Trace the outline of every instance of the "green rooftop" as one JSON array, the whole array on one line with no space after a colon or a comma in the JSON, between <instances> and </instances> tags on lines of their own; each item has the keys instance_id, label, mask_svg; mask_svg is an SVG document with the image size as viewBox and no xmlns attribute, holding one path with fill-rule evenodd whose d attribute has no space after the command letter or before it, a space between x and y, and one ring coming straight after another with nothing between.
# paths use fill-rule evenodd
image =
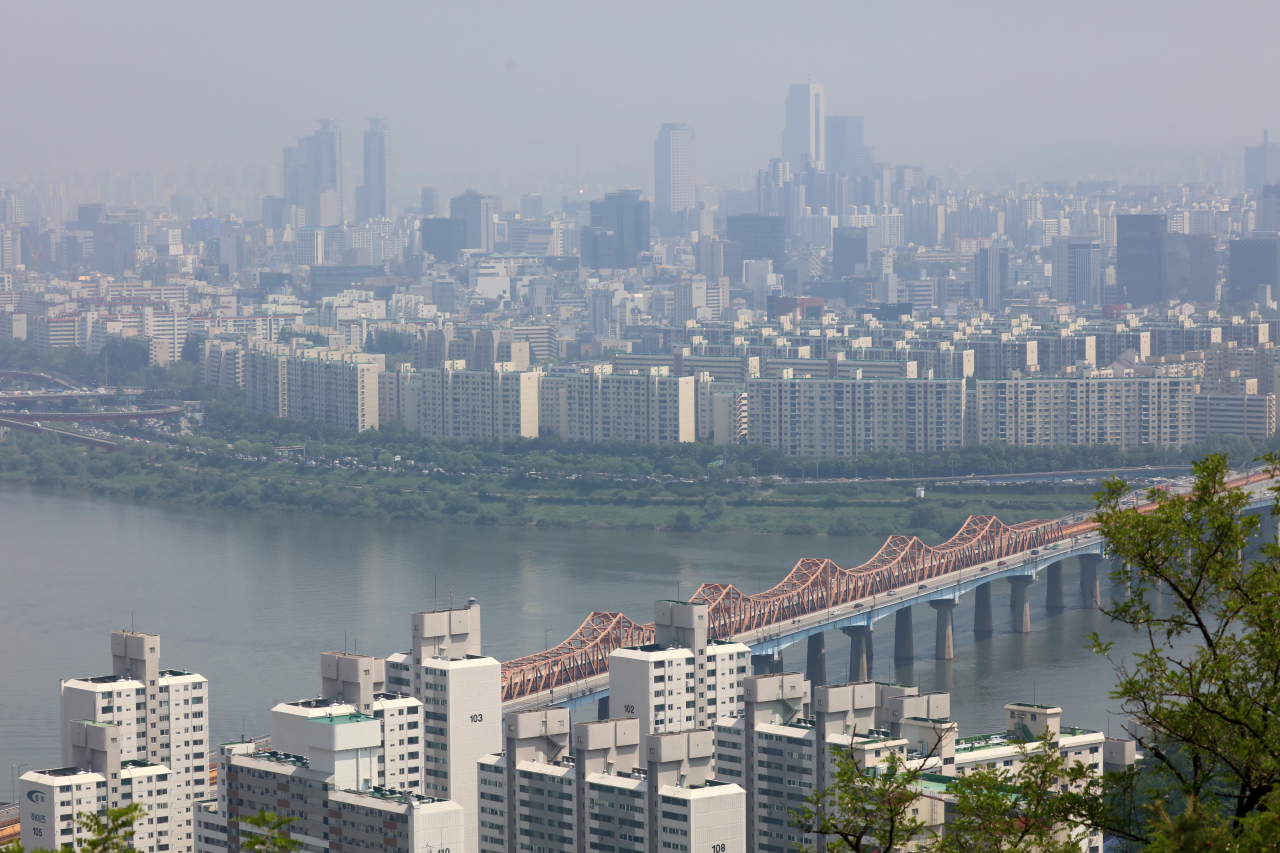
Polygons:
<instances>
[{"instance_id":1,"label":"green rooftop","mask_svg":"<svg viewBox=\"0 0 1280 853\"><path fill-rule=\"evenodd\" d=\"M312 718L311 722L319 722L334 725L358 722L370 721L374 719L372 716L356 713L346 714Z\"/></svg>"}]
</instances>

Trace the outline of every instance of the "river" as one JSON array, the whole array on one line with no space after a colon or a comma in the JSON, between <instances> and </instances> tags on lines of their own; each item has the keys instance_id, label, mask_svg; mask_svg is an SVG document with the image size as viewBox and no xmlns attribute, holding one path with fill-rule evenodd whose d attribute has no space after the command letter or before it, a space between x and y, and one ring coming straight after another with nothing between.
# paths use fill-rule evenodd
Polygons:
<instances>
[{"instance_id":1,"label":"river","mask_svg":"<svg viewBox=\"0 0 1280 853\"><path fill-rule=\"evenodd\" d=\"M272 703L317 695L319 652L344 648L382 655L409 648L409 612L476 598L482 607L485 652L504 660L554 645L574 630L591 610L620 610L640 621L651 621L653 600L691 594L701 582L731 582L750 594L773 585L802 557L829 557L845 567L863 562L883 544L879 537L852 538L604 531L396 523L139 504L74 493L8 486L0 489L0 668L0 770L24 763L29 769L59 766L59 679L110 673L109 631L130 627L162 635L162 666L200 672L210 679L212 732L217 740L267 731ZM952 713L964 734L1003 729L1003 704L1012 700L1062 704L1066 723L1118 733L1119 721L1110 715L1111 665L1083 650L1086 633L1097 630L1124 652L1138 640L1082 603L1073 560L1065 576L1067 610L1047 613L1044 582L1032 585L1033 633L1011 634L1006 584L995 587L995 635L974 641L971 595L955 610L955 661L932 661L935 624L930 608L915 607L915 662L895 669L892 659L892 619L876 625L874 677L952 692ZM845 680L849 650L843 634L827 634L827 672L832 682ZM787 667L804 670L804 643L786 650Z\"/></svg>"}]
</instances>

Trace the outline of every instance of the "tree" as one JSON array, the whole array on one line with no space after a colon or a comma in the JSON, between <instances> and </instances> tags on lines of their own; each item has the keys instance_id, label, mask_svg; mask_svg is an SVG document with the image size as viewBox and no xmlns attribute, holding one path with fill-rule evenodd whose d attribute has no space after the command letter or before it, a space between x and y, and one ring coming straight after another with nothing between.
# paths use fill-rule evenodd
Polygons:
<instances>
[{"instance_id":1,"label":"tree","mask_svg":"<svg viewBox=\"0 0 1280 853\"><path fill-rule=\"evenodd\" d=\"M1129 487L1113 478L1099 491L1097 517L1109 551L1128 568L1114 573L1113 580L1130 584L1131 596L1103 609L1110 618L1130 626L1143 637L1143 650L1128 657L1110 657L1112 645L1090 636L1093 651L1111 658L1118 682L1112 693L1135 724L1129 730L1152 761L1151 795L1155 802L1145 826L1106 827L1120 836L1170 851L1215 835L1220 841L1213 849L1263 849L1280 834L1276 787L1280 770L1280 548L1267 536L1250 552L1261 522L1247 513L1250 497L1244 490L1227 488L1228 457L1218 453L1193 464L1194 487L1188 496L1152 490L1146 495L1156 506L1146 513L1124 506ZM1280 472L1280 454L1261 457L1273 476ZM1280 488L1273 487L1272 516L1280 515Z\"/></svg>"},{"instance_id":2,"label":"tree","mask_svg":"<svg viewBox=\"0 0 1280 853\"><path fill-rule=\"evenodd\" d=\"M865 768L853 749L834 750L835 768L832 786L806 797L804 806L792 812L793 824L799 831L825 836L827 850L836 853L856 853L901 850L911 839L918 839L929 831L928 825L913 812L919 795L918 786L924 773L922 761L918 767L908 767L903 756L891 751L883 764Z\"/></svg>"},{"instance_id":3,"label":"tree","mask_svg":"<svg viewBox=\"0 0 1280 853\"><path fill-rule=\"evenodd\" d=\"M1072 761L1060 753L1053 731L1046 730L1038 739L1018 744L1017 768L981 767L955 779L948 787L948 793L955 797L953 816L937 849L941 853L1078 853L1090 831L1075 812L1081 801L1096 801L1105 783L1092 773L1088 765Z\"/></svg>"},{"instance_id":4,"label":"tree","mask_svg":"<svg viewBox=\"0 0 1280 853\"><path fill-rule=\"evenodd\" d=\"M259 810L257 814L239 821L242 825L246 824L257 831L241 834L241 849L247 853L293 853L302 847L302 843L285 834L285 829L297 819Z\"/></svg>"}]
</instances>

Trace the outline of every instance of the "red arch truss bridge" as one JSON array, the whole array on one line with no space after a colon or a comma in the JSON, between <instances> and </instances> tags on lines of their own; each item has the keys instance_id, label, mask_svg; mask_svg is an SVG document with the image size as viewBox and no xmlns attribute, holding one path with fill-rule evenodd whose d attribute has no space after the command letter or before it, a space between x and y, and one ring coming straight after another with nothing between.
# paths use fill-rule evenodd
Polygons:
<instances>
[{"instance_id":1,"label":"red arch truss bridge","mask_svg":"<svg viewBox=\"0 0 1280 853\"><path fill-rule=\"evenodd\" d=\"M543 652L505 662L502 667L502 701L509 701L570 684L608 671L610 653L616 649L650 644L654 639L653 623L644 624L636 623L624 614L615 612L593 612L570 637L555 647Z\"/></svg>"},{"instance_id":2,"label":"red arch truss bridge","mask_svg":"<svg viewBox=\"0 0 1280 853\"><path fill-rule=\"evenodd\" d=\"M1021 552L1064 538L1064 528L1059 521L1030 521L1010 526L993 516L970 516L952 539L931 547L916 537L891 536L873 558L861 566L844 570L827 559L802 559L776 587L756 595L745 595L730 584L703 584L691 600L709 605L709 636L714 639L723 639L780 624L824 609L934 579L971 566ZM609 654L615 649L652 643L654 635L653 624L638 624L621 613L593 612L576 632L557 647L503 663L503 701L511 701L607 672Z\"/></svg>"},{"instance_id":3,"label":"red arch truss bridge","mask_svg":"<svg viewBox=\"0 0 1280 853\"><path fill-rule=\"evenodd\" d=\"M1029 521L1010 526L993 516L969 516L961 528L952 538L936 546L927 545L917 537L891 536L868 563L844 570L828 559L803 559L777 586L756 595L745 595L731 585L703 584L691 600L709 604L709 633L712 638L721 639L769 627L829 608L941 577L977 564L1032 549L1063 537L1059 521Z\"/></svg>"}]
</instances>

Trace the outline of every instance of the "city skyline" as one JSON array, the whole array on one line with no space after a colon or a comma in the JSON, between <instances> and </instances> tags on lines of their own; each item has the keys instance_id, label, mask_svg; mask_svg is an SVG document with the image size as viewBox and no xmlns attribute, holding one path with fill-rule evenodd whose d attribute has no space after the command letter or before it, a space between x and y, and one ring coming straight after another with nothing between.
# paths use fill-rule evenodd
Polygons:
<instances>
[{"instance_id":1,"label":"city skyline","mask_svg":"<svg viewBox=\"0 0 1280 853\"><path fill-rule=\"evenodd\" d=\"M465 36L428 50L421 105L407 111L399 93L411 26L387 34L379 27L378 68L353 62L314 65L313 51L373 49L371 27L355 20L339 30L305 26L296 44L271 38L283 12L254 7L257 26L229 31L210 21L193 31L182 12L146 21L97 10L80 10L89 25L66 33L70 44L88 57L102 42L125 47L145 36L149 63L178 59L177 44L191 44L196 55L227 45L277 58L270 95L234 63L220 70L222 85L200 96L221 119L201 122L199 135L168 116L118 119L97 90L141 69L127 57L94 68L94 84L83 87L84 60L48 63L21 44L6 59L12 80L25 68L46 66L48 93L15 86L8 93L16 115L41 115L46 130L32 133L30 121L15 123L3 138L8 168L22 175L69 169L90 170L275 162L278 145L321 116L332 116L353 128L368 115L386 115L397 129L397 165L404 173L529 187L549 176L617 182L621 169L648 176L651 162L645 151L662 122L684 122L698 129L700 167L712 182L742 181L756 163L778 155L783 117L776 105L797 80L826 84L828 115L865 115L880 158L990 174L1062 150L1086 153L1098 146L1170 153L1250 144L1268 124L1275 106L1243 96L1225 80L1250 80L1252 43L1266 27L1238 30L1227 16L1188 6L1166 32L1169 42L1150 36L1152 5L1134 4L1109 12L1107 29L1092 27L1090 15L1030 8L1019 22L1036 35L1036 55L1051 55L1087 41L1109 62L1074 65L1071 91L1051 98L1035 74L1010 73L1019 61L1002 49L1008 33L983 30L988 16L939 8L923 19L898 10L816 6L772 24L764 44L750 12L725 17L718 6L676 11L648 22L620 11L605 20L569 3L554 24L508 8L497 21L474 10L434 10L433 23L439 31L486 34L492 44L483 52L470 51ZM659 18L671 47L697 57L698 83L666 86L674 71L653 60L646 37ZM1194 31L1197 54L1219 71L1213 75L1149 75L1143 70L1174 62ZM905 39L867 39L855 63L835 45L853 23L863 30L902 31ZM13 9L13 24L37 31L51 22L46 6ZM189 83L159 75L151 84L179 105L191 94ZM693 39L712 16L725 31L724 47ZM731 44L770 45L747 64L730 49ZM583 75L578 69L607 59L617 74ZM88 122L102 128L91 148L76 130ZM576 96L557 104L542 93L571 86ZM578 61L560 65L549 60L564 51ZM360 158L354 133L347 140L349 157ZM451 116L449 134L437 132L441 115Z\"/></svg>"}]
</instances>

